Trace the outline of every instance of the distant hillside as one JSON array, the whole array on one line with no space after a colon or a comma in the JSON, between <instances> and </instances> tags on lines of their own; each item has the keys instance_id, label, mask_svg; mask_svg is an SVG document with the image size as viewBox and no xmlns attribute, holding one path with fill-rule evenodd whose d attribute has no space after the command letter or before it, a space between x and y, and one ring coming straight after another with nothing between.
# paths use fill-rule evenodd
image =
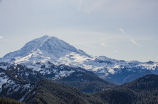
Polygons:
<instances>
[{"instance_id":1,"label":"distant hillside","mask_svg":"<svg viewBox=\"0 0 158 104\"><path fill-rule=\"evenodd\" d=\"M10 64L7 66L7 70L0 68L0 83L1 89L0 96L3 97L11 98L22 102L25 100L25 95L26 97L27 93L33 94L30 91L36 87L37 83L41 80L47 80L47 82L51 84L52 82L50 81L55 81L59 83L64 84L68 86L75 87L82 91L82 92L91 93L109 89L114 87L117 85L100 78L95 74L93 72L87 71L81 68L72 68L68 66L62 65L57 66L51 63L49 63L47 64L51 66L51 68L44 68L47 69L49 71L56 71L54 72L59 73L66 72L67 70L71 70L71 73L66 75L67 74L63 74L63 77L62 75L53 80L49 77L43 75L36 71L35 71L32 69L20 64ZM56 84L56 87L61 86L60 84ZM51 75L51 73L46 74L49 75Z\"/></svg>"},{"instance_id":2,"label":"distant hillside","mask_svg":"<svg viewBox=\"0 0 158 104\"><path fill-rule=\"evenodd\" d=\"M28 104L158 104L158 75L150 74L137 79L131 82L118 86L111 88L113 89L108 89L105 91L98 92L90 94L84 93L77 89L73 87L70 87L60 84L47 80L40 80L40 81L33 84L32 85L28 83L22 83L14 82L16 81L10 79L10 83L6 83L2 86L3 91L2 89L1 95L20 100ZM91 90L91 85L93 89L94 88L97 88L97 84L100 83L105 84L112 85L112 83L104 81L105 80L95 78L95 74L94 76L93 73L75 72L77 73L73 72L75 73L69 76L58 80L62 80L65 83L70 81L70 79L73 83L71 84L76 84L71 86L77 86L77 83L78 84L84 83L83 86L84 84L83 89L87 88ZM80 77L82 73L82 79L77 77L76 76L80 75ZM88 82L86 83L83 82L86 81ZM85 86L87 84L89 87ZM20 92L23 91L22 93Z\"/></svg>"},{"instance_id":3,"label":"distant hillside","mask_svg":"<svg viewBox=\"0 0 158 104\"><path fill-rule=\"evenodd\" d=\"M56 83L44 80L42 81L40 81L37 85L37 86L32 89L26 96L24 102L26 102L28 104L104 104L100 100L94 97L87 94L85 94L75 88L71 87L67 87L63 85Z\"/></svg>"},{"instance_id":4,"label":"distant hillside","mask_svg":"<svg viewBox=\"0 0 158 104\"><path fill-rule=\"evenodd\" d=\"M95 95L93 96L98 96L100 100L105 101L106 101L111 104L158 104L158 75L150 74L137 79L136 80L129 83L124 84L120 86L119 87L114 89L101 92L93 94Z\"/></svg>"},{"instance_id":5,"label":"distant hillside","mask_svg":"<svg viewBox=\"0 0 158 104\"><path fill-rule=\"evenodd\" d=\"M82 71L77 71L75 72L70 75L66 77L60 78L62 79L57 80L57 82L65 85L75 87L82 91L83 92L90 93L97 92L110 89L117 86L116 84L109 82L100 78L95 74L93 72L85 71L86 72Z\"/></svg>"},{"instance_id":6,"label":"distant hillside","mask_svg":"<svg viewBox=\"0 0 158 104\"><path fill-rule=\"evenodd\" d=\"M62 104L158 104L158 75L150 74L137 79L135 81L127 83L112 89L104 91L91 94L86 94L72 87L67 87L63 85L58 84L53 82L47 81L40 81L35 88L31 90L27 96L26 96L24 101L29 104L44 104L42 103L49 104L57 104L55 103Z\"/></svg>"}]
</instances>

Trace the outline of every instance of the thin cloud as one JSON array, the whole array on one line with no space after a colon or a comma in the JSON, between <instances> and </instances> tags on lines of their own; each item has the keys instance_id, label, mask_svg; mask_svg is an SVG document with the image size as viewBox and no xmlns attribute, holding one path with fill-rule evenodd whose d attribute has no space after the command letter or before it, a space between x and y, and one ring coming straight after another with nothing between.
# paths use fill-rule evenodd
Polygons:
<instances>
[{"instance_id":1,"label":"thin cloud","mask_svg":"<svg viewBox=\"0 0 158 104\"><path fill-rule=\"evenodd\" d=\"M123 29L119 29L122 33L126 35L126 34Z\"/></svg>"},{"instance_id":2,"label":"thin cloud","mask_svg":"<svg viewBox=\"0 0 158 104\"><path fill-rule=\"evenodd\" d=\"M1 39L4 37L0 36L0 40Z\"/></svg>"},{"instance_id":3,"label":"thin cloud","mask_svg":"<svg viewBox=\"0 0 158 104\"><path fill-rule=\"evenodd\" d=\"M132 38L130 38L130 41L136 45L138 46L142 46L140 44L136 43L136 41Z\"/></svg>"},{"instance_id":4,"label":"thin cloud","mask_svg":"<svg viewBox=\"0 0 158 104\"><path fill-rule=\"evenodd\" d=\"M109 47L109 45L107 45L104 43L99 44L102 46Z\"/></svg>"},{"instance_id":5,"label":"thin cloud","mask_svg":"<svg viewBox=\"0 0 158 104\"><path fill-rule=\"evenodd\" d=\"M112 52L116 53L119 52L115 50Z\"/></svg>"},{"instance_id":6,"label":"thin cloud","mask_svg":"<svg viewBox=\"0 0 158 104\"><path fill-rule=\"evenodd\" d=\"M99 44L102 46L107 47L114 47L116 46L108 45L103 42L104 43Z\"/></svg>"},{"instance_id":7,"label":"thin cloud","mask_svg":"<svg viewBox=\"0 0 158 104\"><path fill-rule=\"evenodd\" d=\"M95 48L97 47L85 44L79 42L75 42L78 44L89 47L94 48Z\"/></svg>"},{"instance_id":8,"label":"thin cloud","mask_svg":"<svg viewBox=\"0 0 158 104\"><path fill-rule=\"evenodd\" d=\"M123 29L118 29L125 35L127 35L127 36L133 44L134 44L138 46L142 46L141 45L137 43L134 39L129 36L128 36Z\"/></svg>"}]
</instances>

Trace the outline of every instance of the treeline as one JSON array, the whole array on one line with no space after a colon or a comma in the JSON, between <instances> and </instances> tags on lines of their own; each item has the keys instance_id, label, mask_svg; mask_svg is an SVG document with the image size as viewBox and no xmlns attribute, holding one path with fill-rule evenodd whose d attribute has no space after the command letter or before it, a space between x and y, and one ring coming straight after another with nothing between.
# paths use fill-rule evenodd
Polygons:
<instances>
[{"instance_id":1,"label":"treeline","mask_svg":"<svg viewBox=\"0 0 158 104\"><path fill-rule=\"evenodd\" d=\"M12 99L6 98L1 98L0 96L0 104L25 104L20 102L19 102Z\"/></svg>"},{"instance_id":2,"label":"treeline","mask_svg":"<svg viewBox=\"0 0 158 104\"><path fill-rule=\"evenodd\" d=\"M88 94L83 93L77 89L73 87L67 87L67 86L52 82L44 80L42 81L40 81L35 88L30 91L29 94L26 95L24 102L26 102L28 104L97 104L95 103L99 104L103 104L102 101L100 101L96 98Z\"/></svg>"},{"instance_id":3,"label":"treeline","mask_svg":"<svg viewBox=\"0 0 158 104\"><path fill-rule=\"evenodd\" d=\"M82 91L82 92L91 93L102 91L110 89L116 87L117 85L113 83L109 82L98 77L98 76L91 72L85 71L87 72L77 71L75 72L70 75L66 77L61 78L61 79L55 81L61 84L63 84L67 86L71 86L76 88Z\"/></svg>"}]
</instances>

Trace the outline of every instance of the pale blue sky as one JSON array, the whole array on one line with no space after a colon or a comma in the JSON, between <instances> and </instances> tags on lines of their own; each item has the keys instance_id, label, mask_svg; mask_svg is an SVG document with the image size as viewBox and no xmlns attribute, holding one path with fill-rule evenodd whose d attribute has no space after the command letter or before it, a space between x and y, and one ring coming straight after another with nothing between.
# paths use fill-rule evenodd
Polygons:
<instances>
[{"instance_id":1,"label":"pale blue sky","mask_svg":"<svg viewBox=\"0 0 158 104\"><path fill-rule=\"evenodd\" d=\"M83 50L88 54L96 56L100 56L103 55L111 58L130 61L129 60L147 61L151 60L158 61L158 1L156 0L0 0L0 57L3 57L6 53L20 49L27 42L33 39L46 35L54 36L65 41L79 49Z\"/></svg>"}]
</instances>

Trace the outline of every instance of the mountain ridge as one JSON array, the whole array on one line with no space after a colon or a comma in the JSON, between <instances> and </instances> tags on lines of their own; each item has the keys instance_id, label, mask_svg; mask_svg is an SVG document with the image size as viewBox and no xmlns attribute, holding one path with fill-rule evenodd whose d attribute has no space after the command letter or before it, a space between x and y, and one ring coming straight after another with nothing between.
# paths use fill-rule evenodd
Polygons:
<instances>
[{"instance_id":1,"label":"mountain ridge","mask_svg":"<svg viewBox=\"0 0 158 104\"><path fill-rule=\"evenodd\" d=\"M131 81L129 78L137 78L144 75L152 73L156 74L157 72L158 74L158 62L149 61L149 62L130 61L118 60L109 58L105 56L91 56L84 52L84 51L77 49L73 46L55 37L45 35L45 36L35 39L25 44L20 50L6 54L3 58L0 59L0 62L4 62L21 64L38 71L42 70L41 65L49 63L47 62L51 62L56 65L59 65L63 64L72 67L80 67L89 71L91 71L95 73L100 77L109 81L120 84ZM141 75L136 75L135 72L141 73L139 74ZM0 64L0 67L4 67L4 66ZM119 80L116 79L120 78L119 79ZM140 74L143 73L145 74Z\"/></svg>"},{"instance_id":2,"label":"mountain ridge","mask_svg":"<svg viewBox=\"0 0 158 104\"><path fill-rule=\"evenodd\" d=\"M68 104L66 103L75 104L73 103L80 104L133 104L157 104L158 99L158 75L152 74L147 75L139 78L131 82L120 85L116 85L112 83L99 78L98 76L91 72L85 71L83 70L85 69L79 69L74 72L68 76L63 77L59 79L59 82L66 81L66 83L69 82L76 82L72 84L74 84L77 82L82 85L84 85L80 83L82 82L89 87L85 86L85 90L89 91L89 88L91 91L95 90L93 86L97 86L103 89L96 93L92 92L91 94L84 93L82 93L86 91L75 89L80 87L81 86L75 87L77 86L69 85L65 86L55 82L52 82L52 80L48 80L44 78L39 77L35 77L40 79L34 82L34 79L30 80L25 79L28 78L22 74L25 73L28 77L32 72L35 73L32 69L28 69L24 66L20 65L9 65L8 70L2 69L0 67L0 78L3 79L7 79L6 82L3 82L0 94L1 97L6 97L18 100L25 103L30 104L41 104L45 103L50 104L54 103L55 104L61 102L59 103ZM59 66L52 66L56 68L58 67L61 71L64 70L71 70L68 66L61 65ZM98 86L102 83L100 82L107 84L105 88L109 88L111 89L106 89L104 90L102 86ZM34 76L38 76L37 74L33 74ZM22 80L19 76L23 77ZM16 75L14 73L15 71Z\"/></svg>"},{"instance_id":3,"label":"mountain ridge","mask_svg":"<svg viewBox=\"0 0 158 104\"><path fill-rule=\"evenodd\" d=\"M110 104L157 104L158 102L158 82L157 84L158 79L158 75L154 74L150 74L142 77L138 78L135 80L131 82L126 83L121 85L116 88L105 91L94 93L93 95L98 97L100 100L108 102Z\"/></svg>"}]
</instances>

